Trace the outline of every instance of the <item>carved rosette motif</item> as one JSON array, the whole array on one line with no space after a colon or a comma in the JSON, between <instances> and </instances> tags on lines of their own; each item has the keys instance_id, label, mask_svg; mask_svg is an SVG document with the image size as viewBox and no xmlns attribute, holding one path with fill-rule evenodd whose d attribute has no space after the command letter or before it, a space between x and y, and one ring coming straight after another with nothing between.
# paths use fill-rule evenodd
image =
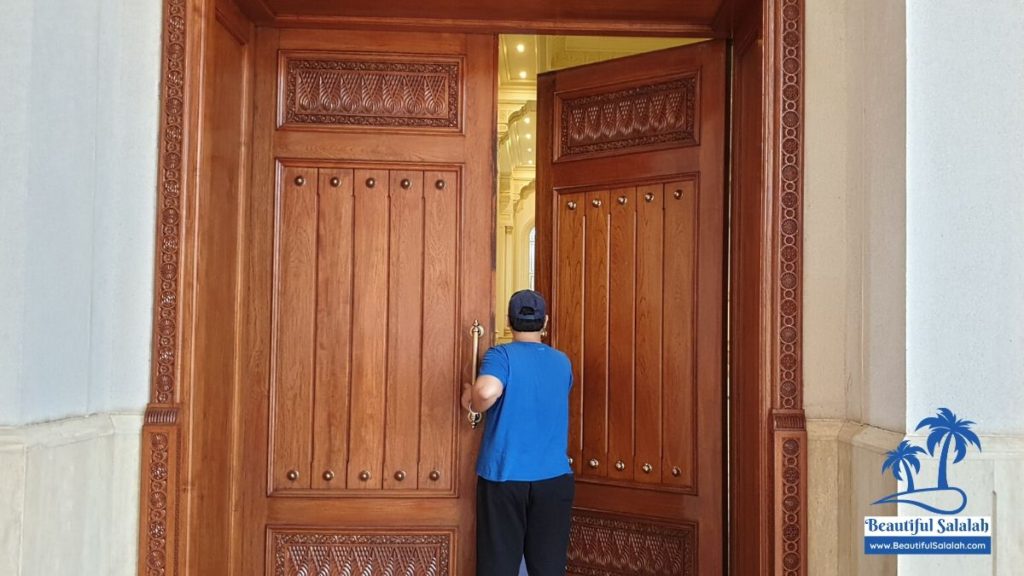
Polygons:
<instances>
[{"instance_id":1,"label":"carved rosette motif","mask_svg":"<svg viewBox=\"0 0 1024 576\"><path fill-rule=\"evenodd\" d=\"M146 534L148 544L145 559L146 576L163 576L167 573L168 503L169 455L169 436L164 433L155 433L150 436L147 495L144 515Z\"/></svg>"},{"instance_id":2,"label":"carved rosette motif","mask_svg":"<svg viewBox=\"0 0 1024 576\"><path fill-rule=\"evenodd\" d=\"M561 120L558 159L607 153L622 153L630 150L662 145L697 145L696 132L698 78L696 74L660 83L633 87L573 98L561 98Z\"/></svg>"},{"instance_id":3,"label":"carved rosette motif","mask_svg":"<svg viewBox=\"0 0 1024 576\"><path fill-rule=\"evenodd\" d=\"M175 396L177 352L177 334L179 271L179 253L181 217L184 137L186 27L186 6L184 0L166 0L163 78L163 115L162 138L159 162L159 188L157 298L155 309L154 338L156 345L156 366L151 401L163 404L171 403Z\"/></svg>"},{"instance_id":4,"label":"carved rosette motif","mask_svg":"<svg viewBox=\"0 0 1024 576\"><path fill-rule=\"evenodd\" d=\"M781 116L778 120L778 166L776 183L780 203L777 208L779 248L780 252L778 276L779 317L778 336L780 344L778 406L784 409L802 408L801 336L802 330L800 311L802 284L802 88L802 25L800 0L782 0L781 28L782 32L777 53L781 59Z\"/></svg>"},{"instance_id":5,"label":"carved rosette motif","mask_svg":"<svg viewBox=\"0 0 1024 576\"><path fill-rule=\"evenodd\" d=\"M461 62L457 60L403 61L349 57L321 58L294 58L285 58L285 89L282 125L304 125L441 129L447 131L461 129Z\"/></svg>"},{"instance_id":6,"label":"carved rosette motif","mask_svg":"<svg viewBox=\"0 0 1024 576\"><path fill-rule=\"evenodd\" d=\"M419 576L441 576L450 574L452 533L412 534L408 533L372 534L278 530L271 528L271 540L274 576L296 576L310 574L321 576L338 576L354 574L369 576L404 574Z\"/></svg>"},{"instance_id":7,"label":"carved rosette motif","mask_svg":"<svg viewBox=\"0 0 1024 576\"><path fill-rule=\"evenodd\" d=\"M177 411L167 406L175 401L177 383L180 243L182 222L186 92L187 8L185 0L164 0L164 18L161 139L159 152L156 287L154 311L154 357L150 406L147 410L146 426L175 424ZM142 488L140 573L150 576L173 576L176 550L167 544L175 541L173 532L177 516L174 494L177 488L171 459L175 452L172 448L173 432L143 430L144 451Z\"/></svg>"},{"instance_id":8,"label":"carved rosette motif","mask_svg":"<svg viewBox=\"0 0 1024 576\"><path fill-rule=\"evenodd\" d=\"M775 14L774 55L776 63L775 169L773 182L777 203L775 207L778 245L776 296L778 300L777 325L777 387L774 400L775 490L775 519L774 552L776 559L776 576L803 576L806 572L806 436L802 400L803 392L802 369L802 242L803 44L803 0L778 0L774 5Z\"/></svg>"},{"instance_id":9,"label":"carved rosette motif","mask_svg":"<svg viewBox=\"0 0 1024 576\"><path fill-rule=\"evenodd\" d=\"M781 510L776 510L781 516L781 547L777 547L776 554L781 556L782 571L777 576L797 576L803 573L804 562L802 540L802 527L805 514L804 505L805 495L803 491L804 481L802 471L805 469L802 462L802 448L800 439L796 437L784 438L781 444Z\"/></svg>"},{"instance_id":10,"label":"carved rosette motif","mask_svg":"<svg viewBox=\"0 0 1024 576\"><path fill-rule=\"evenodd\" d=\"M568 560L568 573L583 576L651 576L696 575L696 527L691 524L673 526L574 510L571 530Z\"/></svg>"}]
</instances>

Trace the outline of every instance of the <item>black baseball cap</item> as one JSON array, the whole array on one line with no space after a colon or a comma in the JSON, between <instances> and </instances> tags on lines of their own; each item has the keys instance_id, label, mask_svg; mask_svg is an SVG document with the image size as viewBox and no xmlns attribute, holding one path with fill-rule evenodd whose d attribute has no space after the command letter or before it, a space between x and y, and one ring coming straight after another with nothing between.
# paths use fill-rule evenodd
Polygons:
<instances>
[{"instance_id":1,"label":"black baseball cap","mask_svg":"<svg viewBox=\"0 0 1024 576\"><path fill-rule=\"evenodd\" d=\"M547 315L546 302L540 294L532 290L527 289L516 292L511 297L509 303L508 314L510 319L526 321L537 320L543 321Z\"/></svg>"}]
</instances>

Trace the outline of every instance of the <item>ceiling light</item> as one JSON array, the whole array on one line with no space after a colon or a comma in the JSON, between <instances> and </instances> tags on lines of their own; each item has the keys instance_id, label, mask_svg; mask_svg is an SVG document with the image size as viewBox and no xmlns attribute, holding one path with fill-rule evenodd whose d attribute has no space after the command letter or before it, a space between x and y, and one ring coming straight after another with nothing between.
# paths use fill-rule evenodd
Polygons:
<instances>
[{"instance_id":1,"label":"ceiling light","mask_svg":"<svg viewBox=\"0 0 1024 576\"><path fill-rule=\"evenodd\" d=\"M533 164L533 160L531 159L532 160L528 160L528 164Z\"/></svg>"},{"instance_id":2,"label":"ceiling light","mask_svg":"<svg viewBox=\"0 0 1024 576\"><path fill-rule=\"evenodd\" d=\"M528 71L523 70L519 72L519 78L522 79L526 79L528 75L527 72Z\"/></svg>"},{"instance_id":3,"label":"ceiling light","mask_svg":"<svg viewBox=\"0 0 1024 576\"><path fill-rule=\"evenodd\" d=\"M516 51L520 53L524 53L525 51L525 45L521 43L520 43L516 45Z\"/></svg>"},{"instance_id":4,"label":"ceiling light","mask_svg":"<svg viewBox=\"0 0 1024 576\"><path fill-rule=\"evenodd\" d=\"M532 135L531 133L527 133L526 135L525 133L525 138L529 140L530 139L532 139Z\"/></svg>"},{"instance_id":5,"label":"ceiling light","mask_svg":"<svg viewBox=\"0 0 1024 576\"><path fill-rule=\"evenodd\" d=\"M533 152L533 148L528 147L527 150L527 152Z\"/></svg>"},{"instance_id":6,"label":"ceiling light","mask_svg":"<svg viewBox=\"0 0 1024 576\"><path fill-rule=\"evenodd\" d=\"M524 117L524 121L526 124L530 124L531 122L531 120L529 116L525 116L527 117Z\"/></svg>"}]
</instances>

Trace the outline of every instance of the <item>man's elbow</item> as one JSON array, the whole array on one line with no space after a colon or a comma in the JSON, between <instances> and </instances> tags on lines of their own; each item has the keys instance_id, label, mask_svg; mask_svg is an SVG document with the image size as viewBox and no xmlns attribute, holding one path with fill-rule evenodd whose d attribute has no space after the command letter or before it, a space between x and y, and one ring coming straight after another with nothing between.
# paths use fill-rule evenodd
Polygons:
<instances>
[{"instance_id":1,"label":"man's elbow","mask_svg":"<svg viewBox=\"0 0 1024 576\"><path fill-rule=\"evenodd\" d=\"M493 404L501 395L501 390L493 387L485 387L476 391L476 398L480 403Z\"/></svg>"},{"instance_id":2,"label":"man's elbow","mask_svg":"<svg viewBox=\"0 0 1024 576\"><path fill-rule=\"evenodd\" d=\"M489 409L500 397L503 391L503 387L500 382L495 379L491 378L482 377L474 388L474 405L478 410L483 411Z\"/></svg>"}]
</instances>

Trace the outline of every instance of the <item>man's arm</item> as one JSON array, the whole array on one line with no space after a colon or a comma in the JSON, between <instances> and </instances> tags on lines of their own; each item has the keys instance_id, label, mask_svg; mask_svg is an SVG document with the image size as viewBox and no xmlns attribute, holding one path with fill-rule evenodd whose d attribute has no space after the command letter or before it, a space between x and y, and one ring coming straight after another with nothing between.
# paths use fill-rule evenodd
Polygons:
<instances>
[{"instance_id":1,"label":"man's arm","mask_svg":"<svg viewBox=\"0 0 1024 576\"><path fill-rule=\"evenodd\" d=\"M472 386L466 385L463 392L462 403L464 408L478 412L485 412L496 403L503 393L504 386L500 380L493 376L484 374L477 377L476 381Z\"/></svg>"}]
</instances>

